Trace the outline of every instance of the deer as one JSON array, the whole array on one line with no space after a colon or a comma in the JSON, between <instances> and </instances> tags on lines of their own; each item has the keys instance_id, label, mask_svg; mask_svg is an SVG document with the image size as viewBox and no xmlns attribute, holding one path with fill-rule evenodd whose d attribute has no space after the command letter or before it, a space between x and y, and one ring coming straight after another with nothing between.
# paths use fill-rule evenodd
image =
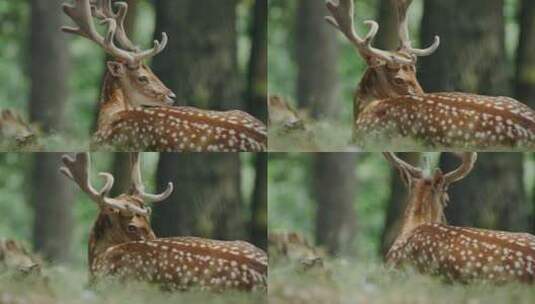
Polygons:
<instances>
[{"instance_id":1,"label":"deer","mask_svg":"<svg viewBox=\"0 0 535 304\"><path fill-rule=\"evenodd\" d=\"M148 205L166 200L173 193L173 183L169 183L164 191L159 194L146 193L142 180L139 153L133 153L131 159L131 185L128 191L114 198L108 196L114 184L114 175L104 172L98 175L104 179L104 185L99 189L91 185L90 158L89 153L79 153L72 157L68 155L63 156L60 172L74 182L99 207L99 213L90 233L88 248L88 264L91 284L95 284L106 278L114 278L121 281L134 280L156 284L167 290L186 290L194 287L203 290L221 291L229 289L236 289L245 291L265 290L267 286L267 256L265 252L251 244L243 241L224 241L192 237L157 238L150 224L151 209Z\"/></svg>"},{"instance_id":2,"label":"deer","mask_svg":"<svg viewBox=\"0 0 535 304\"><path fill-rule=\"evenodd\" d=\"M384 153L385 158L398 170L403 181L408 189L407 205L402 218L399 233L386 255L386 264L393 268L401 268L408 265L425 274L435 274L453 282L469 283L477 281L482 281L499 284L516 281L526 283L533 283L535 279L535 236L527 233L517 233L447 225L444 211L449 200L447 190L450 185L461 180L468 175L475 165L478 154L468 152L458 155L462 164L447 174L438 169L433 172L416 167L402 160L393 153Z\"/></svg>"},{"instance_id":3,"label":"deer","mask_svg":"<svg viewBox=\"0 0 535 304\"><path fill-rule=\"evenodd\" d=\"M413 0L394 0L398 18L398 30L400 45L395 51L386 51L373 47L373 42L379 28L379 23L370 20L363 22L370 27L366 36L358 36L354 23L354 0L328 0L326 4L330 14L325 20L342 33L357 50L368 66L354 94L353 105L353 143L372 150L378 149L384 152L384 147L396 146L400 149L416 150L421 147L445 150L508 150L512 148L520 150L529 150L535 148L535 112L526 105L508 97L493 97L457 92L426 93L418 81L416 73L417 58L431 55L438 49L440 42L439 36L435 36L434 42L428 47L423 49L414 48L410 39L407 12Z\"/></svg>"},{"instance_id":4,"label":"deer","mask_svg":"<svg viewBox=\"0 0 535 304\"><path fill-rule=\"evenodd\" d=\"M289 145L282 143L277 143L281 137L283 142L291 143L291 147L301 151L314 151L318 150L314 133L310 126L309 122L304 119L300 113L289 105L289 103L282 97L278 95L270 95L268 99L268 123L270 134L274 134L273 141L270 141L270 150L274 151L287 149Z\"/></svg>"},{"instance_id":5,"label":"deer","mask_svg":"<svg viewBox=\"0 0 535 304\"><path fill-rule=\"evenodd\" d=\"M114 7L111 0L74 0L74 4L63 3L63 11L75 23L76 27L64 26L60 29L66 33L83 37L93 42L103 49L112 59L107 62L100 98L97 128L91 142L91 150L117 149L131 151L188 152L255 152L267 150L267 133L266 126L256 118L242 111L212 111L183 106L173 106L176 95L154 73L144 61L161 53L167 47L168 35L163 32L161 41L155 40L152 48L144 50L134 44L128 37L124 24L128 11L128 4L122 1L114 2ZM93 20L97 20L107 28L105 35L100 35Z\"/></svg>"},{"instance_id":6,"label":"deer","mask_svg":"<svg viewBox=\"0 0 535 304\"><path fill-rule=\"evenodd\" d=\"M26 149L33 149L31 148L39 149L41 148L38 143L38 133L35 127L26 122L21 116L20 114L10 109L0 110L0 142L9 148Z\"/></svg>"}]
</instances>

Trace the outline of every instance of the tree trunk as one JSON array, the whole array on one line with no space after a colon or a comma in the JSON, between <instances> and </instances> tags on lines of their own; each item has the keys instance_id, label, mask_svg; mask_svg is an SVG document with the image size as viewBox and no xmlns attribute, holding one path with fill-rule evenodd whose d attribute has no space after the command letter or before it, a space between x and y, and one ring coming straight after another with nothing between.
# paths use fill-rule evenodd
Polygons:
<instances>
[{"instance_id":1,"label":"tree trunk","mask_svg":"<svg viewBox=\"0 0 535 304\"><path fill-rule=\"evenodd\" d=\"M523 0L521 3L519 15L520 31L520 39L517 54L516 96L519 100L527 104L532 108L535 108L535 24L535 1L529 0Z\"/></svg>"},{"instance_id":2,"label":"tree trunk","mask_svg":"<svg viewBox=\"0 0 535 304\"><path fill-rule=\"evenodd\" d=\"M253 200L251 206L252 211L251 228L251 239L252 243L266 250L267 250L267 217L268 211L267 204L268 206L267 200L268 190L267 179L268 153L257 153L255 163L256 170L255 183L253 196Z\"/></svg>"},{"instance_id":3,"label":"tree trunk","mask_svg":"<svg viewBox=\"0 0 535 304\"><path fill-rule=\"evenodd\" d=\"M169 36L168 48L154 59L154 68L157 75L177 94L177 103L213 110L234 109L245 109L245 105L239 98L241 89L238 82L237 59L236 0L180 0L157 0L155 4L156 8L156 37L160 38L161 32L166 32Z\"/></svg>"},{"instance_id":4,"label":"tree trunk","mask_svg":"<svg viewBox=\"0 0 535 304\"><path fill-rule=\"evenodd\" d=\"M493 95L512 95L509 78L505 52L505 40L503 6L503 0L475 0L469 1L454 0L450 1L424 1L424 16L422 22L422 41L427 42L432 40L432 36L436 34L441 36L443 42L438 52L431 56L422 58L422 64L420 80L427 91L460 91ZM450 207L446 209L448 219L455 224L474 225L491 228L516 229L527 227L524 196L522 155L501 153L499 154L481 154L473 173L464 180L452 186ZM443 163L451 169L459 161L447 155ZM491 189L502 193L491 193Z\"/></svg>"},{"instance_id":5,"label":"tree trunk","mask_svg":"<svg viewBox=\"0 0 535 304\"><path fill-rule=\"evenodd\" d=\"M74 193L67 179L59 173L58 169L61 163L61 153L35 153L32 173L31 177L32 189L30 201L34 209L33 241L35 250L41 254L47 259L54 262L64 262L69 260L70 254L71 240L73 228L73 218L72 209L74 202Z\"/></svg>"},{"instance_id":6,"label":"tree trunk","mask_svg":"<svg viewBox=\"0 0 535 304\"><path fill-rule=\"evenodd\" d=\"M379 31L374 43L377 48L387 50L392 50L396 49L399 45L399 39L397 25L396 15L393 3L394 0L380 0L378 15L377 19L380 26Z\"/></svg>"},{"instance_id":7,"label":"tree trunk","mask_svg":"<svg viewBox=\"0 0 535 304\"><path fill-rule=\"evenodd\" d=\"M31 83L29 113L31 121L39 125L46 134L61 129L63 121L64 107L68 95L67 84L69 77L67 44L65 39L65 35L61 35L58 30L63 24L62 12L59 8L63 0L53 0L47 1L31 0L31 17L30 52L31 57L30 70L30 79Z\"/></svg>"},{"instance_id":8,"label":"tree trunk","mask_svg":"<svg viewBox=\"0 0 535 304\"><path fill-rule=\"evenodd\" d=\"M334 118L339 114L341 106L337 97L338 85L337 59L339 55L336 37L337 33L323 21L328 12L325 6L325 1L321 0L299 0L299 4L296 16L297 20L296 25L296 58L298 70L297 85L297 95L299 107L307 109L313 118Z\"/></svg>"},{"instance_id":9,"label":"tree trunk","mask_svg":"<svg viewBox=\"0 0 535 304\"><path fill-rule=\"evenodd\" d=\"M166 31L170 39L166 51L154 58L154 71L176 94L179 103L217 110L244 108L244 104L239 99L237 60L236 0L180 0L156 0L156 37ZM162 235L188 234L193 233L228 239L245 237L245 223L243 219L240 186L240 161L238 152L232 154L162 154L158 167L158 185L163 188L169 180L175 182L176 189L173 196L168 200L175 204L159 204L155 209L155 230Z\"/></svg>"},{"instance_id":10,"label":"tree trunk","mask_svg":"<svg viewBox=\"0 0 535 304\"><path fill-rule=\"evenodd\" d=\"M315 230L317 244L326 248L329 254L334 255L343 254L347 254L351 248L356 230L356 217L354 208L354 204L356 184L355 165L356 161L356 155L351 153L320 153L315 155L313 163L312 184L313 197L316 199L317 205L316 226Z\"/></svg>"},{"instance_id":11,"label":"tree trunk","mask_svg":"<svg viewBox=\"0 0 535 304\"><path fill-rule=\"evenodd\" d=\"M247 97L248 105L248 111L253 115L265 123L267 123L267 0L256 0L253 9L254 16L251 28L251 37L252 41L251 56L249 64Z\"/></svg>"},{"instance_id":12,"label":"tree trunk","mask_svg":"<svg viewBox=\"0 0 535 304\"><path fill-rule=\"evenodd\" d=\"M508 71L505 53L505 44L503 6L503 0L453 0L449 1L424 1L424 14L421 26L421 40L425 46L433 40L434 35L440 35L442 43L437 52L430 56L421 58L420 75L419 79L425 90L430 92L447 91L459 91L483 94L502 95L511 93L508 78Z\"/></svg>"},{"instance_id":13,"label":"tree trunk","mask_svg":"<svg viewBox=\"0 0 535 304\"><path fill-rule=\"evenodd\" d=\"M162 202L154 206L153 226L157 235L163 237L181 235L198 235L220 239L243 239L247 238L241 200L240 175L240 161L236 154L198 153L187 154L169 153L162 153L159 160L157 182L159 191L163 191L169 181L173 181L175 188L174 193L166 202Z\"/></svg>"},{"instance_id":14,"label":"tree trunk","mask_svg":"<svg viewBox=\"0 0 535 304\"><path fill-rule=\"evenodd\" d=\"M530 229L530 207L527 203L523 181L523 153L479 153L477 162L473 170L467 177L451 186L449 191L450 201L446 210L446 217L452 225L473 226L483 228L517 231L526 231ZM448 154L444 154L443 169L448 171L459 165L459 159Z\"/></svg>"},{"instance_id":15,"label":"tree trunk","mask_svg":"<svg viewBox=\"0 0 535 304\"><path fill-rule=\"evenodd\" d=\"M125 193L130 189L131 183L131 153L121 152L117 152L113 154L112 173L115 179L115 181L111 192L112 196L117 196L121 194Z\"/></svg>"}]
</instances>

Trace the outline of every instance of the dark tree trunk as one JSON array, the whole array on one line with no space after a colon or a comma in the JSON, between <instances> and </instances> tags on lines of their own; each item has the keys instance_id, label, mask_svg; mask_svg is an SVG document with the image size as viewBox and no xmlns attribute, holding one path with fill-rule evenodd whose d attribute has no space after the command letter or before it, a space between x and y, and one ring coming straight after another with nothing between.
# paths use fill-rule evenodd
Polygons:
<instances>
[{"instance_id":1,"label":"dark tree trunk","mask_svg":"<svg viewBox=\"0 0 535 304\"><path fill-rule=\"evenodd\" d=\"M406 207L407 199L408 195L407 190L407 185L403 182L397 169L391 168L392 173L390 183L391 192L387 207L383 231L381 236L380 253L383 258L393 242L399 231L403 214ZM417 166L419 165L420 155L419 153L400 153L398 156L409 163Z\"/></svg>"},{"instance_id":2,"label":"dark tree trunk","mask_svg":"<svg viewBox=\"0 0 535 304\"><path fill-rule=\"evenodd\" d=\"M157 183L160 191L163 191L169 181L173 181L175 188L173 195L165 202L161 202L154 206L153 226L158 236L197 235L222 239L242 239L247 238L241 200L240 177L240 160L237 154L197 153L162 153L158 166Z\"/></svg>"},{"instance_id":3,"label":"dark tree trunk","mask_svg":"<svg viewBox=\"0 0 535 304\"><path fill-rule=\"evenodd\" d=\"M328 15L325 5L325 1L321 0L299 0L299 4L296 16L296 52L295 57L297 61L298 72L297 83L297 95L299 106L308 110L313 118L331 118L335 117L339 114L341 106L337 97L338 88L337 65L337 59L339 55L337 42L336 38L338 34L329 26L324 21L324 16Z\"/></svg>"},{"instance_id":4,"label":"dark tree trunk","mask_svg":"<svg viewBox=\"0 0 535 304\"><path fill-rule=\"evenodd\" d=\"M247 97L248 105L248 111L253 115L265 123L267 123L267 0L256 0L254 5L253 12L254 16L251 28L251 35L252 41L251 56L249 64Z\"/></svg>"},{"instance_id":5,"label":"dark tree trunk","mask_svg":"<svg viewBox=\"0 0 535 304\"><path fill-rule=\"evenodd\" d=\"M449 191L450 201L446 210L446 216L452 225L471 226L485 228L518 231L526 231L530 229L530 207L526 202L525 190L523 185L523 153L479 153L477 162L474 169L467 177L451 186ZM447 172L459 164L459 160L449 154L444 154L443 167Z\"/></svg>"},{"instance_id":6,"label":"dark tree trunk","mask_svg":"<svg viewBox=\"0 0 535 304\"><path fill-rule=\"evenodd\" d=\"M421 58L420 74L419 79L425 90L430 92L445 91L459 91L483 94L502 95L511 93L508 78L508 71L505 54L503 0L453 0L449 1L424 1L424 14L421 26L421 41L426 45L433 40L434 35L440 35L442 43L437 52L430 56Z\"/></svg>"},{"instance_id":7,"label":"dark tree trunk","mask_svg":"<svg viewBox=\"0 0 535 304\"><path fill-rule=\"evenodd\" d=\"M392 50L396 49L399 45L399 39L397 27L397 23L395 10L393 4L393 0L380 0L379 6L378 17L377 19L380 26L378 34L374 44L375 44L377 48L388 50Z\"/></svg>"},{"instance_id":8,"label":"dark tree trunk","mask_svg":"<svg viewBox=\"0 0 535 304\"><path fill-rule=\"evenodd\" d=\"M237 61L236 0L180 0L156 0L156 37L166 31L170 39L166 51L154 58L154 68L156 73L176 94L179 103L217 110L242 108L246 106L237 99L239 95ZM241 214L242 208L240 186L240 163L239 154L233 154L182 154L178 155L162 154L158 168L158 185L163 188L169 180L175 182L176 189L169 201L174 204L159 204L155 209L155 230L162 235L190 234L194 233L223 238L246 238L244 218Z\"/></svg>"},{"instance_id":9,"label":"dark tree trunk","mask_svg":"<svg viewBox=\"0 0 535 304\"><path fill-rule=\"evenodd\" d=\"M521 3L519 15L520 29L520 37L519 46L517 52L517 64L516 87L516 97L521 101L528 104L531 108L535 108L535 26L535 1L529 0L523 0Z\"/></svg>"},{"instance_id":10,"label":"dark tree trunk","mask_svg":"<svg viewBox=\"0 0 535 304\"><path fill-rule=\"evenodd\" d=\"M424 16L422 22L422 40L426 42L431 41L434 34L440 35L443 42L436 54L422 59L421 74L419 78L427 91L460 91L493 95L512 95L505 53L505 43L503 7L503 0L475 0L469 1L454 0L450 1L424 1ZM452 186L450 207L446 211L450 221L455 224L478 225L483 227L517 229L527 226L526 220L524 191L522 174L523 170L522 155L502 153L489 155L482 154L473 173L466 179ZM458 162L455 158L447 157L444 163L451 168ZM490 192L499 190L499 193Z\"/></svg>"},{"instance_id":11,"label":"dark tree trunk","mask_svg":"<svg viewBox=\"0 0 535 304\"><path fill-rule=\"evenodd\" d=\"M267 193L268 189L267 180L268 153L258 153L256 156L255 165L256 169L255 184L251 207L252 211L251 230L251 239L252 243L266 250L267 250L267 216L268 212L267 205Z\"/></svg>"},{"instance_id":12,"label":"dark tree trunk","mask_svg":"<svg viewBox=\"0 0 535 304\"><path fill-rule=\"evenodd\" d=\"M180 0L157 0L155 4L156 8L156 37L160 38L160 32L166 32L169 36L168 48L154 59L154 68L157 75L177 94L177 103L215 110L230 109L245 109L245 103L241 102L239 98L241 89L238 80L237 61L236 0Z\"/></svg>"},{"instance_id":13,"label":"dark tree trunk","mask_svg":"<svg viewBox=\"0 0 535 304\"><path fill-rule=\"evenodd\" d=\"M326 248L329 254L334 255L347 253L351 249L356 231L356 216L354 206L356 183L355 167L356 159L356 155L351 153L320 153L315 155L313 163L312 184L312 197L314 197L317 203L317 210L315 231L317 244Z\"/></svg>"},{"instance_id":14,"label":"dark tree trunk","mask_svg":"<svg viewBox=\"0 0 535 304\"><path fill-rule=\"evenodd\" d=\"M54 262L64 262L69 260L70 255L71 239L73 227L73 220L72 207L74 203L74 193L67 179L59 173L58 169L61 163L60 158L62 154L56 153L35 153L31 179L33 189L30 200L34 210L33 242L35 250L41 254L47 259Z\"/></svg>"},{"instance_id":15,"label":"dark tree trunk","mask_svg":"<svg viewBox=\"0 0 535 304\"><path fill-rule=\"evenodd\" d=\"M58 0L46 1L32 0L31 5L31 25L30 48L31 59L30 70L31 87L30 98L30 117L31 121L41 126L44 132L48 133L56 131L61 128L63 120L64 105L67 99L68 62L67 53L67 46L63 35L58 34L58 29L63 23L62 12L58 8L63 1ZM35 249L48 259L59 262L68 260L71 242L73 194L64 179L58 172L59 164L59 154L34 154L34 165L31 172L32 191L30 200L34 209L33 241Z\"/></svg>"},{"instance_id":16,"label":"dark tree trunk","mask_svg":"<svg viewBox=\"0 0 535 304\"><path fill-rule=\"evenodd\" d=\"M45 133L61 130L63 121L64 107L68 94L67 85L69 77L67 44L65 38L58 30L63 23L62 12L59 8L63 0L53 0L49 1L31 0L31 18L30 53L31 57L30 72L31 85L29 113L31 122L38 124Z\"/></svg>"},{"instance_id":17,"label":"dark tree trunk","mask_svg":"<svg viewBox=\"0 0 535 304\"><path fill-rule=\"evenodd\" d=\"M121 152L113 153L112 173L115 179L112 191L112 196L117 196L128 191L131 185L131 153Z\"/></svg>"}]
</instances>

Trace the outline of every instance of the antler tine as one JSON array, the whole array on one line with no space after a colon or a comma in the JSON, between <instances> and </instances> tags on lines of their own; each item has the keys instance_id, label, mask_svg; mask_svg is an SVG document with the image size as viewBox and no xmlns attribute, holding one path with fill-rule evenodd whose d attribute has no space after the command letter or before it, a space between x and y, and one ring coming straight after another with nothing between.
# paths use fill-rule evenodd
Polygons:
<instances>
[{"instance_id":1,"label":"antler tine","mask_svg":"<svg viewBox=\"0 0 535 304\"><path fill-rule=\"evenodd\" d=\"M477 153L473 152L465 152L460 155L454 152L454 154L460 157L462 161L461 165L456 169L448 173L444 176L446 184L447 185L460 180L467 176L473 168L475 163L477 159Z\"/></svg>"},{"instance_id":2,"label":"antler tine","mask_svg":"<svg viewBox=\"0 0 535 304\"><path fill-rule=\"evenodd\" d=\"M142 181L141 172L140 157L139 153L133 153L131 158L132 166L131 176L132 182L133 191L135 195L139 195L143 199L144 203L154 203L162 201L168 198L172 194L173 190L173 183L169 182L165 191L159 194L150 194L145 192L144 186Z\"/></svg>"},{"instance_id":3,"label":"antler tine","mask_svg":"<svg viewBox=\"0 0 535 304\"><path fill-rule=\"evenodd\" d=\"M126 61L130 64L135 64L135 60L131 53L118 48L114 43L115 35L117 28L117 23L115 19L111 18L102 19L101 23L108 25L108 30L105 39L97 31L92 18L92 12L90 0L75 0L75 5L63 4L63 11L75 22L78 27L77 28L65 26L61 28L64 32L83 36L95 42L111 55L118 58Z\"/></svg>"},{"instance_id":4,"label":"antler tine","mask_svg":"<svg viewBox=\"0 0 535 304\"><path fill-rule=\"evenodd\" d=\"M125 2L116 2L115 5L118 9L118 13L114 13L112 6L112 0L91 0L91 5L93 16L101 20L110 19L116 20L117 26L115 37L117 41L121 47L128 51L134 52L138 52L139 48L133 44L131 40L128 37L126 32L125 25L126 16L128 12L128 4Z\"/></svg>"},{"instance_id":5,"label":"antler tine","mask_svg":"<svg viewBox=\"0 0 535 304\"><path fill-rule=\"evenodd\" d=\"M105 179L105 185L98 191L90 184L90 158L89 153L76 153L75 158L65 155L61 158L64 165L60 168L60 172L73 181L79 186L81 190L88 194L92 200L101 206L105 203L104 199L112 188L114 183L114 179L112 175L108 173L100 173L99 176Z\"/></svg>"},{"instance_id":6,"label":"antler tine","mask_svg":"<svg viewBox=\"0 0 535 304\"><path fill-rule=\"evenodd\" d=\"M421 169L411 165L398 157L395 153L391 152L384 152L383 154L385 157L392 165L400 170L404 170L409 172L412 176L422 176L423 172Z\"/></svg>"},{"instance_id":7,"label":"antler tine","mask_svg":"<svg viewBox=\"0 0 535 304\"><path fill-rule=\"evenodd\" d=\"M395 3L397 11L400 41L401 45L401 49L413 57L414 62L417 57L428 56L435 52L438 48L440 44L440 37L435 35L433 44L427 48L423 49L417 49L412 47L412 43L410 37L409 31L408 16L408 11L413 0L395 0Z\"/></svg>"}]
</instances>

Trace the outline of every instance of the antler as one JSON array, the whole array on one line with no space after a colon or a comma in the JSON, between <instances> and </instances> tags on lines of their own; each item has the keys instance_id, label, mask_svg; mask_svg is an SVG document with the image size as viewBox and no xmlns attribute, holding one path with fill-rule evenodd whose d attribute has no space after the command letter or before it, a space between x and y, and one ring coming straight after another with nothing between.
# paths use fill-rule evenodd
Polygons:
<instances>
[{"instance_id":1,"label":"antler","mask_svg":"<svg viewBox=\"0 0 535 304\"><path fill-rule=\"evenodd\" d=\"M452 183L460 180L467 176L473 168L475 163L477 159L477 153L473 152L466 152L461 155L454 153L456 155L460 157L462 161L461 165L456 169L444 175L446 186Z\"/></svg>"},{"instance_id":2,"label":"antler","mask_svg":"<svg viewBox=\"0 0 535 304\"><path fill-rule=\"evenodd\" d=\"M423 171L421 169L411 165L398 157L395 153L391 152L384 152L383 154L385 157L392 165L400 170L407 171L413 176L417 176L420 177L423 175Z\"/></svg>"},{"instance_id":3,"label":"antler","mask_svg":"<svg viewBox=\"0 0 535 304\"><path fill-rule=\"evenodd\" d=\"M423 49L417 49L412 47L412 43L410 38L408 20L408 10L413 0L396 0L394 1L397 11L399 31L399 35L401 46L400 50L412 56L414 62L417 57L426 56L430 55L435 52L438 48L440 44L440 37L435 35L433 44L427 48Z\"/></svg>"},{"instance_id":4,"label":"antler","mask_svg":"<svg viewBox=\"0 0 535 304\"><path fill-rule=\"evenodd\" d=\"M169 182L165 191L160 194L150 194L145 192L144 186L142 181L140 160L139 153L133 153L131 158L132 164L131 178L132 180L132 194L139 196L143 199L144 203L154 203L162 201L168 198L172 194L173 190L173 183Z\"/></svg>"},{"instance_id":5,"label":"antler","mask_svg":"<svg viewBox=\"0 0 535 304\"><path fill-rule=\"evenodd\" d=\"M379 25L377 22L370 20L364 21L364 24L369 25L370 29L367 35L363 38L359 37L355 30L354 21L354 5L353 0L328 0L326 4L332 16L325 17L326 21L342 32L357 48L359 52L368 62L370 58L377 57L387 62L393 63L412 64L413 60L399 56L393 53L377 49L371 45L379 29Z\"/></svg>"},{"instance_id":6,"label":"antler","mask_svg":"<svg viewBox=\"0 0 535 304\"><path fill-rule=\"evenodd\" d=\"M123 2L119 2L114 5L119 8L117 15L113 12L111 0L75 0L75 5L64 3L63 8L64 12L75 22L78 27L69 27L65 26L61 28L63 32L82 36L91 40L99 45L108 53L114 57L127 62L129 66L138 66L143 60L154 56L160 53L166 47L168 40L167 33L162 33L162 42L155 40L153 48L148 50L142 51L134 45L127 36L124 26L125 19L129 5ZM105 38L97 32L92 17L99 19L101 24L107 24L108 28ZM119 48L115 44L116 39L123 49Z\"/></svg>"},{"instance_id":7,"label":"antler","mask_svg":"<svg viewBox=\"0 0 535 304\"><path fill-rule=\"evenodd\" d=\"M108 173L99 173L99 176L105 179L105 185L98 191L90 184L90 158L89 153L77 153L74 159L68 155L64 155L61 160L65 165L60 168L60 172L73 181L79 186L81 190L88 194L91 199L98 204L101 209L107 207L129 213L147 216L150 212L148 209L127 205L127 207L121 204L115 199L109 198L108 195L114 183L114 179L112 175Z\"/></svg>"}]
</instances>

